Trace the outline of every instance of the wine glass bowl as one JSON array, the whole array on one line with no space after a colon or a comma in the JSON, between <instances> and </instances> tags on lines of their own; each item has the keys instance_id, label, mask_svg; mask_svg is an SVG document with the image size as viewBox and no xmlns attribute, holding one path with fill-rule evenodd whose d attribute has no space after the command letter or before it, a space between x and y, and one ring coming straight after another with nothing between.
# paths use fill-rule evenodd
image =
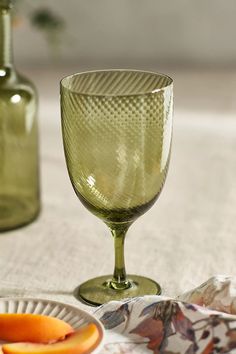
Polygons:
<instances>
[{"instance_id":1,"label":"wine glass bowl","mask_svg":"<svg viewBox=\"0 0 236 354\"><path fill-rule=\"evenodd\" d=\"M78 295L88 302L94 304L99 304L109 300L160 292L160 286L150 279L136 276L126 277L124 262L124 241L127 230L136 219L150 208L159 196L165 181L170 157L172 130L172 107L173 103L172 86L172 79L165 75L148 72L129 70L105 70L77 74L64 78L61 82L61 106L63 141L68 171L74 189L78 197L87 209L104 221L111 230L115 243L115 270L113 276L96 278L85 283L79 287Z\"/></svg>"}]
</instances>

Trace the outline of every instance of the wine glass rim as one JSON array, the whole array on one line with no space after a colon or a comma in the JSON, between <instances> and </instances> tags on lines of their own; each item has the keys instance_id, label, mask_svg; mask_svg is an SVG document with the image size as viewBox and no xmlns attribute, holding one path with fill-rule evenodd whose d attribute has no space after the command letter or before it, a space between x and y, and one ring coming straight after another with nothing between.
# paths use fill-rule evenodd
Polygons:
<instances>
[{"instance_id":1,"label":"wine glass rim","mask_svg":"<svg viewBox=\"0 0 236 354\"><path fill-rule=\"evenodd\" d=\"M173 86L173 79L168 75L161 73L153 71L144 70L132 69L103 69L99 70L91 70L73 73L64 77L60 80L60 87L69 91L74 94L85 96L108 97L117 97L138 96L142 96L157 93L166 89ZM65 82L75 77L89 74L100 73L107 73L110 72L121 72L140 73L146 74L153 75L165 78L169 81L165 84L162 87L149 90L143 92L122 94L102 93L103 94L93 93L88 93L77 90L74 90L70 88L69 89L65 83Z\"/></svg>"}]
</instances>

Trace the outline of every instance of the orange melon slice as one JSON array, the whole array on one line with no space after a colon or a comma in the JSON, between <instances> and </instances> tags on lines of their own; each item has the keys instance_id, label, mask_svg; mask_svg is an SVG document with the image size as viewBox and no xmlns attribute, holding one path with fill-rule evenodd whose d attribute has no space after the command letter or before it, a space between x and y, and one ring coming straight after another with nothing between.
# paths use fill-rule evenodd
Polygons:
<instances>
[{"instance_id":1,"label":"orange melon slice","mask_svg":"<svg viewBox=\"0 0 236 354\"><path fill-rule=\"evenodd\" d=\"M84 354L90 353L93 348L94 350L99 339L99 330L95 324L90 324L81 328L73 333L69 335L63 340L55 343L49 344L23 343L6 344L2 346L2 350L4 354Z\"/></svg>"},{"instance_id":2,"label":"orange melon slice","mask_svg":"<svg viewBox=\"0 0 236 354\"><path fill-rule=\"evenodd\" d=\"M64 338L68 334L73 332L73 328L65 322L59 319L53 317L41 315L33 314L0 314L0 340L12 342L24 342L47 343L57 341Z\"/></svg>"}]
</instances>

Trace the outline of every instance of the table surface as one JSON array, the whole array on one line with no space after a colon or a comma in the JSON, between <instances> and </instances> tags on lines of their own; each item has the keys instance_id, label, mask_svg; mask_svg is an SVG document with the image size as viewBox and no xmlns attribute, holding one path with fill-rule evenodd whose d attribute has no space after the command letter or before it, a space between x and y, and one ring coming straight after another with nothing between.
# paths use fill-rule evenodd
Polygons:
<instances>
[{"instance_id":1,"label":"table surface","mask_svg":"<svg viewBox=\"0 0 236 354\"><path fill-rule=\"evenodd\" d=\"M175 110L173 152L168 177L163 192L155 205L130 228L126 242L126 263L128 272L135 273L153 278L162 284L164 295L175 296L198 285L215 274L228 274L235 275L236 231L236 92L236 71L182 71L168 70L175 80ZM0 296L28 296L58 300L83 307L87 307L73 298L73 291L80 283L92 277L110 273L113 269L113 241L106 226L83 207L76 197L70 183L67 173L64 159L60 126L58 79L68 73L68 69L51 71L41 68L27 71L38 87L41 99L40 113L42 212L38 220L26 227L0 235Z\"/></svg>"}]
</instances>

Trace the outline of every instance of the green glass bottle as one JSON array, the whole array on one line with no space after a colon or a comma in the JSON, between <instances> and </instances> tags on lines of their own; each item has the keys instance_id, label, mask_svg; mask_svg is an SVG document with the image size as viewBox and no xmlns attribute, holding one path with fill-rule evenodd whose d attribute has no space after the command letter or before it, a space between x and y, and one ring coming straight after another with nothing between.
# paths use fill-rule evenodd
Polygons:
<instances>
[{"instance_id":1,"label":"green glass bottle","mask_svg":"<svg viewBox=\"0 0 236 354\"><path fill-rule=\"evenodd\" d=\"M35 219L39 212L40 208L39 190L38 145L37 106L37 95L34 87L31 82L26 79L17 72L13 64L11 24L11 0L0 0L0 231L10 230L25 225Z\"/></svg>"}]
</instances>

